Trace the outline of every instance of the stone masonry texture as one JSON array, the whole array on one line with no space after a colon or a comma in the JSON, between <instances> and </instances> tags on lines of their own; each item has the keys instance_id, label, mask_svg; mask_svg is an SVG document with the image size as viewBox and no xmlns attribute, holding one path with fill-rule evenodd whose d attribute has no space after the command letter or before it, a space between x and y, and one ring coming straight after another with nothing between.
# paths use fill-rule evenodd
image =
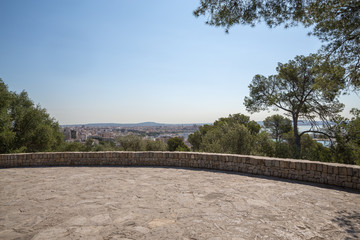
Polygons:
<instances>
[{"instance_id":1,"label":"stone masonry texture","mask_svg":"<svg viewBox=\"0 0 360 240\"><path fill-rule=\"evenodd\" d=\"M360 166L302 160L272 158L260 156L254 156L227 154L204 153L184 152L55 152L53 153L35 153L13 154L0 154L0 168L29 167L68 166L150 166L173 167L182 167L199 168L255 174L309 182L326 184L360 190Z\"/></svg>"}]
</instances>

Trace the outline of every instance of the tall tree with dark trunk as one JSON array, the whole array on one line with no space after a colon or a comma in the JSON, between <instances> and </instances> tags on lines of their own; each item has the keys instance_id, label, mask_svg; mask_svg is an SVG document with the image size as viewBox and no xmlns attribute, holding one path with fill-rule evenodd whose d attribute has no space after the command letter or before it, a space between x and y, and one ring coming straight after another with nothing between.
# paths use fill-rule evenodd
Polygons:
<instances>
[{"instance_id":1,"label":"tall tree with dark trunk","mask_svg":"<svg viewBox=\"0 0 360 240\"><path fill-rule=\"evenodd\" d=\"M296 156L300 157L301 142L300 141L301 135L307 132L320 132L315 129L316 125L316 120L322 120L324 124L343 109L343 104L339 103L338 98L343 86L344 75L345 71L342 67L326 62L320 62L316 55L311 55L307 57L303 56L299 56L285 64L279 63L277 69L278 74L267 77L260 75L256 75L249 86L250 90L250 96L245 98L244 104L249 112L256 112L272 108L283 111L292 119L296 149ZM309 120L313 124L314 128L299 134L298 125L299 119ZM325 79L331 79L332 84L324 85Z\"/></svg>"},{"instance_id":2,"label":"tall tree with dark trunk","mask_svg":"<svg viewBox=\"0 0 360 240\"><path fill-rule=\"evenodd\" d=\"M238 24L254 26L260 22L264 22L270 27L281 25L288 27L300 24L306 27L312 27L310 33L320 39L324 44L320 50L320 52L326 59L335 60L346 68L346 78L347 82L356 89L360 91L360 0L285 0L281 1L277 0L200 0L200 5L194 12L195 17L203 15L207 17L206 23L210 25L223 27L228 31L230 27Z\"/></svg>"},{"instance_id":3,"label":"tall tree with dark trunk","mask_svg":"<svg viewBox=\"0 0 360 240\"><path fill-rule=\"evenodd\" d=\"M272 138L276 140L276 142L279 142L282 138L283 134L286 133L290 132L292 130L291 121L291 120L278 114L276 114L266 118L263 122L265 127L271 131L271 134Z\"/></svg>"}]
</instances>

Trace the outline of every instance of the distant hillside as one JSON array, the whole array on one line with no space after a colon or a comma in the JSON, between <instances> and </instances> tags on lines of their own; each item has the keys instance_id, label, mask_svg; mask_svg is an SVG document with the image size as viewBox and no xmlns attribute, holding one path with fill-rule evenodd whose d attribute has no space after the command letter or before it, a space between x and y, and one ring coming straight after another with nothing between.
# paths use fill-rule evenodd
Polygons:
<instances>
[{"instance_id":1,"label":"distant hillside","mask_svg":"<svg viewBox=\"0 0 360 240\"><path fill-rule=\"evenodd\" d=\"M61 127L79 127L83 126L88 127L149 127L168 126L191 126L195 124L199 126L201 126L207 124L212 125L212 123L203 123L179 124L170 124L151 122L143 122L141 123L123 123L125 124L119 123L97 123L79 124L75 124L61 125ZM306 121L299 121L298 124L300 126L305 126L310 125L310 122ZM264 126L262 121L257 121L257 122L260 126ZM316 122L320 127L322 122L320 121L316 121Z\"/></svg>"},{"instance_id":2,"label":"distant hillside","mask_svg":"<svg viewBox=\"0 0 360 240\"><path fill-rule=\"evenodd\" d=\"M309 121L301 120L298 122L298 126L310 126L311 124L311 122ZM316 125L321 126L322 126L322 121L315 121ZM257 122L260 126L264 126L264 125L263 121L257 121ZM329 122L330 125L336 124L333 122Z\"/></svg>"},{"instance_id":3,"label":"distant hillside","mask_svg":"<svg viewBox=\"0 0 360 240\"><path fill-rule=\"evenodd\" d=\"M97 123L81 124L77 124L63 125L60 126L64 127L79 127L83 126L88 127L148 127L167 126L191 126L195 124L198 125L204 125L204 123L183 124L168 124L152 122L143 122L141 123L128 123L124 124L116 123Z\"/></svg>"}]
</instances>

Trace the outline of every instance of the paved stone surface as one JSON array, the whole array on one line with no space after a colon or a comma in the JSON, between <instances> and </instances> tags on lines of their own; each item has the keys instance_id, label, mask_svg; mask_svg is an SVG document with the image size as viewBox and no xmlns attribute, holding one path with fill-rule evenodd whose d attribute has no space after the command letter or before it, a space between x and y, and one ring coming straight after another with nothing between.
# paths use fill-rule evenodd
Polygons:
<instances>
[{"instance_id":1,"label":"paved stone surface","mask_svg":"<svg viewBox=\"0 0 360 240\"><path fill-rule=\"evenodd\" d=\"M311 185L271 178L267 178L223 172L168 168L80 167L55 167L51 168L26 168L0 169L0 239L356 239L360 238L360 193L336 188L327 188L321 185Z\"/></svg>"}]
</instances>

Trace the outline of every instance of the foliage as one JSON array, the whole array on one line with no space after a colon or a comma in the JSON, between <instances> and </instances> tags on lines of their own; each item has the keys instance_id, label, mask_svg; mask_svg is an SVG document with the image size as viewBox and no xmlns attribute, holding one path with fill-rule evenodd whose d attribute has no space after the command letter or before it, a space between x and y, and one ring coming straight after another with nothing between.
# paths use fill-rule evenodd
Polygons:
<instances>
[{"instance_id":1,"label":"foliage","mask_svg":"<svg viewBox=\"0 0 360 240\"><path fill-rule=\"evenodd\" d=\"M142 137L135 135L127 135L129 136L119 137L115 140L120 144L120 149L123 151L143 151L145 148L144 143L142 139Z\"/></svg>"},{"instance_id":2,"label":"foliage","mask_svg":"<svg viewBox=\"0 0 360 240\"><path fill-rule=\"evenodd\" d=\"M360 113L359 109L352 109L351 114L352 112L353 116L351 120L343 118L338 118L335 125L329 131L334 135L336 140L336 144L332 148L333 153L337 161L338 162L350 164L360 164Z\"/></svg>"},{"instance_id":3,"label":"foliage","mask_svg":"<svg viewBox=\"0 0 360 240\"><path fill-rule=\"evenodd\" d=\"M262 132L261 132L255 136L253 148L251 152L251 154L258 155L260 155L272 157L276 157L276 143L273 141L271 139L268 133L264 131Z\"/></svg>"},{"instance_id":4,"label":"foliage","mask_svg":"<svg viewBox=\"0 0 360 240\"><path fill-rule=\"evenodd\" d=\"M9 113L11 103L12 103L14 97L12 93L8 91L7 87L1 79L0 80L0 153L7 153L13 151L12 146L13 143L15 139L15 134L12 130L12 120Z\"/></svg>"},{"instance_id":5,"label":"foliage","mask_svg":"<svg viewBox=\"0 0 360 240\"><path fill-rule=\"evenodd\" d=\"M276 142L279 142L282 138L283 134L286 133L290 132L292 129L291 120L282 116L278 114L276 114L266 118L263 123L264 123L265 128L269 129L271 132L271 134L272 138L276 140Z\"/></svg>"},{"instance_id":6,"label":"foliage","mask_svg":"<svg viewBox=\"0 0 360 240\"><path fill-rule=\"evenodd\" d=\"M231 115L230 113L229 117L225 118L221 118L213 123L215 127L220 126L225 124L230 125L238 124L243 125L247 127L251 134L256 134L260 132L261 126L254 121L250 121L250 117L242 114L235 114Z\"/></svg>"},{"instance_id":7,"label":"foliage","mask_svg":"<svg viewBox=\"0 0 360 240\"><path fill-rule=\"evenodd\" d=\"M202 141L202 137L206 134L202 134L201 132L203 128L203 126L200 126L199 129L200 130L193 133L188 136L188 140L192 146L192 150L194 151L198 151L200 150L200 146Z\"/></svg>"},{"instance_id":8,"label":"foliage","mask_svg":"<svg viewBox=\"0 0 360 240\"><path fill-rule=\"evenodd\" d=\"M301 158L304 159L316 161L329 162L333 161L330 149L324 146L316 141L312 139L312 137L307 134L305 134L301 136L301 146L302 144L301 153Z\"/></svg>"},{"instance_id":9,"label":"foliage","mask_svg":"<svg viewBox=\"0 0 360 240\"><path fill-rule=\"evenodd\" d=\"M96 151L116 151L120 150L116 145L114 141L99 141L99 144L95 144L93 150Z\"/></svg>"},{"instance_id":10,"label":"foliage","mask_svg":"<svg viewBox=\"0 0 360 240\"><path fill-rule=\"evenodd\" d=\"M205 136L207 132L214 128L214 127L215 126L206 124L204 125L199 127L199 131L194 132L194 133L189 135L188 138L188 140L192 146L192 150L197 151L201 150L200 149L200 146L202 142L203 137Z\"/></svg>"},{"instance_id":11,"label":"foliage","mask_svg":"<svg viewBox=\"0 0 360 240\"><path fill-rule=\"evenodd\" d=\"M61 150L61 151L78 152L88 151L88 150L85 145L79 142L66 142L63 146Z\"/></svg>"},{"instance_id":12,"label":"foliage","mask_svg":"<svg viewBox=\"0 0 360 240\"><path fill-rule=\"evenodd\" d=\"M201 145L201 149L206 152L230 153L239 154L250 154L253 147L254 139L251 134L249 130L245 125L237 123L230 124L224 123L225 124L218 125L213 129L206 134Z\"/></svg>"},{"instance_id":13,"label":"foliage","mask_svg":"<svg viewBox=\"0 0 360 240\"><path fill-rule=\"evenodd\" d=\"M92 151L93 149L96 145L95 141L91 138L88 138L85 143L85 147L86 151Z\"/></svg>"},{"instance_id":14,"label":"foliage","mask_svg":"<svg viewBox=\"0 0 360 240\"><path fill-rule=\"evenodd\" d=\"M50 117L46 110L39 106L35 106L33 102L29 98L26 92L24 90L19 94L8 91L7 87L4 82L0 78L0 98L1 102L0 107L0 153L23 152L55 151L61 147L64 141L58 124L54 119Z\"/></svg>"},{"instance_id":15,"label":"foliage","mask_svg":"<svg viewBox=\"0 0 360 240\"><path fill-rule=\"evenodd\" d=\"M126 136L119 137L114 141L104 141L98 138L96 142L91 138L86 141L85 144L78 142L67 142L62 145L61 151L166 151L167 145L160 141L147 140L140 136L136 135L130 135Z\"/></svg>"},{"instance_id":16,"label":"foliage","mask_svg":"<svg viewBox=\"0 0 360 240\"><path fill-rule=\"evenodd\" d=\"M185 144L182 139L178 137L174 137L167 140L167 149L170 151L190 151L190 150Z\"/></svg>"},{"instance_id":17,"label":"foliage","mask_svg":"<svg viewBox=\"0 0 360 240\"><path fill-rule=\"evenodd\" d=\"M310 136L307 134L303 134L301 137L301 151L300 155L302 159L305 159L315 161L329 162L333 162L334 160L331 150L327 147L324 146L316 141ZM295 145L295 141L293 131L283 134L283 141L276 142L275 151L275 156L282 158L298 158Z\"/></svg>"},{"instance_id":18,"label":"foliage","mask_svg":"<svg viewBox=\"0 0 360 240\"><path fill-rule=\"evenodd\" d=\"M289 123L289 119L285 120L285 126L286 131L283 131L280 140L276 142L272 141L268 133L264 131L260 131L260 126L255 122L250 120L248 116L241 114L233 114L226 118L221 118L215 121L213 125L205 125L200 127L199 130L189 136L189 141L193 146L193 151L198 151L222 153L247 154L286 158L296 158L300 156L301 158L315 161L338 162L356 164L360 163L358 159L360 151L359 142L360 137L358 137L360 125L359 111L353 110L357 115L350 121L342 121L338 128L339 134L339 143L330 148L326 147L312 139L308 134L300 134L301 148L300 155L297 155L296 142L293 130L288 131ZM162 151L166 150L173 151L190 151L180 138L172 138L168 140L167 145L162 142L143 139L142 137L134 135L130 135L125 137L118 137L117 142L121 146L117 148L113 146L109 149L101 148L97 145L91 150L114 150L137 151ZM281 117L277 119L283 120L287 118ZM93 145L91 142L84 145ZM194 144L197 144L197 149L194 148ZM103 143L100 141L100 147Z\"/></svg>"},{"instance_id":19,"label":"foliage","mask_svg":"<svg viewBox=\"0 0 360 240\"><path fill-rule=\"evenodd\" d=\"M118 148L113 147L112 149L114 150L129 151L165 151L167 147L168 146L164 143L160 141L156 141L145 139L143 137L136 135L129 135L127 136L117 137L116 142L121 146Z\"/></svg>"},{"instance_id":20,"label":"foliage","mask_svg":"<svg viewBox=\"0 0 360 240\"><path fill-rule=\"evenodd\" d=\"M167 146L164 142L160 141L146 140L145 141L145 151L165 151L167 150Z\"/></svg>"},{"instance_id":21,"label":"foliage","mask_svg":"<svg viewBox=\"0 0 360 240\"><path fill-rule=\"evenodd\" d=\"M274 147L272 142L267 133L263 132L260 132L261 126L254 121L250 121L250 117L242 114L229 115L227 118L221 118L215 121L213 125L205 125L200 127L198 131L189 136L189 141L192 145L194 150L198 151L224 153L245 154L254 154L272 156L274 152Z\"/></svg>"},{"instance_id":22,"label":"foliage","mask_svg":"<svg viewBox=\"0 0 360 240\"><path fill-rule=\"evenodd\" d=\"M360 88L360 4L359 0L308 0L304 1L300 0L287 0L283 1L273 0L255 0L251 1L241 0L200 0L200 6L193 12L196 17L203 15L208 17L207 24L217 26L225 27L227 33L229 28L237 24L254 26L260 22L264 22L270 27L274 27L282 24L286 27L294 26L298 24L302 24L306 27L312 27L312 32L308 33L318 37L324 44L322 47L321 52L326 59L338 61L341 65L346 66L348 82L358 89ZM333 79L326 79L330 81Z\"/></svg>"},{"instance_id":23,"label":"foliage","mask_svg":"<svg viewBox=\"0 0 360 240\"><path fill-rule=\"evenodd\" d=\"M344 71L340 66L328 64L323 65L315 54L307 57L303 56L299 56L285 64L279 63L277 69L278 75L274 75L267 77L260 75L256 75L249 86L250 90L250 97L245 97L244 103L248 111L255 112L268 109L272 107L276 110L282 109L286 114L292 118L297 157L300 157L301 142L300 138L303 133L298 133L298 123L299 119L305 119L314 124L316 123L315 119L318 118L325 123L339 113L343 108L343 104L339 103L338 98L341 91L341 83L343 79ZM340 83L326 86L323 85L324 79L332 79L332 82Z\"/></svg>"},{"instance_id":24,"label":"foliage","mask_svg":"<svg viewBox=\"0 0 360 240\"><path fill-rule=\"evenodd\" d=\"M281 142L276 142L275 145L275 151L274 155L277 157L282 158L294 158L294 149L293 145L292 145L287 142L283 142L283 141Z\"/></svg>"},{"instance_id":25,"label":"foliage","mask_svg":"<svg viewBox=\"0 0 360 240\"><path fill-rule=\"evenodd\" d=\"M237 125L243 125L246 127L250 134L254 135L258 134L261 128L259 124L254 121L250 121L250 117L242 114L233 114L226 118L221 118L215 121L213 125L209 125L207 124L199 127L199 131L194 132L194 133L189 135L188 140L191 144L194 151L204 151L204 147L205 149L211 148L213 152L217 149L219 149L215 152L222 152L225 150L220 150L220 147L216 146L215 142L209 139L209 135L206 140L210 145L214 145L212 147L206 146L208 147L201 146L204 137L209 131L211 136L212 135L216 134L215 129L219 128L219 129L223 128L223 133L226 127Z\"/></svg>"}]
</instances>

